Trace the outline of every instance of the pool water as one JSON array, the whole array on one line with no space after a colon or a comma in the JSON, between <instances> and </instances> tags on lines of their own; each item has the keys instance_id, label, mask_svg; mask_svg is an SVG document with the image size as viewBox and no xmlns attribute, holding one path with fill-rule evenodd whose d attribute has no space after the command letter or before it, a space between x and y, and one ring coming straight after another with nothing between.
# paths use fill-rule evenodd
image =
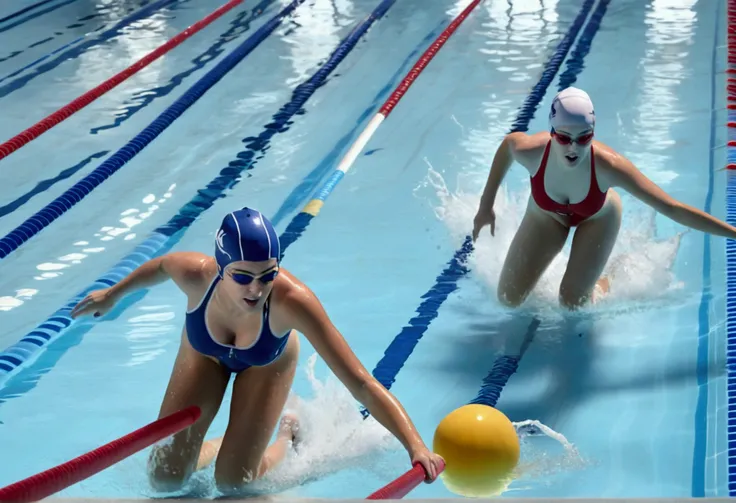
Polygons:
<instances>
[{"instance_id":1,"label":"pool water","mask_svg":"<svg viewBox=\"0 0 736 503\"><path fill-rule=\"evenodd\" d=\"M413 349L391 385L428 445L441 418L476 397L500 355L518 356L518 368L503 388L496 406L514 422L537 420L555 434L522 434L522 474L503 495L513 497L678 497L727 495L725 343L725 240L685 229L623 192L624 220L620 238L609 264L612 294L600 304L572 317L557 308L557 288L567 263L567 249L551 267L525 308L511 312L497 305L496 279L529 195L528 179L517 165L509 173L496 207L497 236L484 231L467 263L469 270L457 283ZM579 0L485 0L469 15L385 121L301 237L286 252L284 266L311 287L366 368L373 370L416 312L469 232L494 152L585 3ZM0 263L0 345L10 347L112 267L183 207L244 149L244 140L263 133L297 86L311 77L352 30L378 6L380 0L307 0L267 38L140 153L76 205ZM724 22L720 0L595 0L574 45L540 101L528 130L545 130L550 102L563 81L586 90L596 103L597 138L619 151L675 199L725 218L725 138L722 87ZM0 446L13 457L0 471L0 487L70 459L155 420L177 350L185 311L185 296L168 282L128 298L103 320L77 322L0 388ZM224 213L248 204L272 218L280 233L311 198L414 62L469 1L396 0L285 127L272 137L255 161L215 203L179 234L172 249L213 253L215 231ZM0 162L0 232L4 236L84 177L135 136L217 63L288 4L286 0L243 3L69 119ZM0 22L0 135L8 139L140 58L216 8L210 1L178 0L152 9L150 1L101 2L56 0L48 13ZM372 417L364 422L354 401L303 337L299 369L288 406L302 416L303 443L258 489L287 496L362 498L411 468L399 444ZM64 497L148 498L145 451L59 493ZM407 498L441 498L454 496L440 482L418 486ZM196 476L190 494L212 497L211 471ZM210 436L223 434L231 402L227 394ZM33 3L29 0L0 5L0 18ZM35 61L66 44L56 65ZM143 9L151 10L128 23L126 17Z\"/></svg>"}]
</instances>

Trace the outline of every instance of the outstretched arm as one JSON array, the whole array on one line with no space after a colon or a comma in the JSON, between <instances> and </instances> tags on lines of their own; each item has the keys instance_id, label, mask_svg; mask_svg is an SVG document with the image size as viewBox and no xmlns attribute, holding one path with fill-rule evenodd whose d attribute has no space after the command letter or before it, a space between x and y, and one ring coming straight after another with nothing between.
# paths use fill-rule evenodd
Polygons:
<instances>
[{"instance_id":1,"label":"outstretched arm","mask_svg":"<svg viewBox=\"0 0 736 503\"><path fill-rule=\"evenodd\" d=\"M420 462L432 481L438 475L441 459L438 455L430 453L405 410L397 399L379 382L368 372L353 352L341 334L332 323L320 302L312 292L304 288L290 295L289 310L294 320L294 328L305 336L334 373L348 389L356 400L365 406L379 422L391 432L403 445L408 452L413 462Z\"/></svg>"},{"instance_id":2,"label":"outstretched arm","mask_svg":"<svg viewBox=\"0 0 736 503\"><path fill-rule=\"evenodd\" d=\"M152 259L144 263L115 285L109 288L92 292L76 305L70 313L73 318L87 314L96 313L103 314L113 306L126 295L140 289L152 286L172 278L184 292L188 292L189 288L195 283L203 265L200 254L185 252L175 252Z\"/></svg>"},{"instance_id":3,"label":"outstretched arm","mask_svg":"<svg viewBox=\"0 0 736 503\"><path fill-rule=\"evenodd\" d=\"M711 234L734 239L736 238L736 228L698 209L674 199L643 174L628 160L619 155L613 163L607 173L614 185L622 188L663 215L685 226Z\"/></svg>"}]
</instances>

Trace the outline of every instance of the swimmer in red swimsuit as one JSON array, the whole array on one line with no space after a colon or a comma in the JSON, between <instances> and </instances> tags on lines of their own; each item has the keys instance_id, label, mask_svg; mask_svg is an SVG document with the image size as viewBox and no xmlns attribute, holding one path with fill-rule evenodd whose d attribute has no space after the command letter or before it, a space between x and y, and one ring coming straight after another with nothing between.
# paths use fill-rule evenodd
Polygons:
<instances>
[{"instance_id":1,"label":"swimmer in red swimsuit","mask_svg":"<svg viewBox=\"0 0 736 503\"><path fill-rule=\"evenodd\" d=\"M595 118L594 107L588 95L582 90L570 87L562 91L554 98L549 114L550 131L529 135L519 132L507 135L495 155L474 222L473 239L477 239L482 228L489 224L492 236L495 232L494 202L498 190L512 163L516 161L529 171L531 183L531 194L525 214L508 252L499 280L498 295L500 301L511 308L521 305L551 262L564 246L571 229L575 229L568 265L559 289L560 304L573 310L593 299L594 290L605 294L609 288L608 280L601 275L616 241L621 223L622 203L614 187L622 188L660 213L685 226L719 236L736 239L736 228L671 197L639 171L630 161L607 146L594 140Z\"/></svg>"}]
</instances>

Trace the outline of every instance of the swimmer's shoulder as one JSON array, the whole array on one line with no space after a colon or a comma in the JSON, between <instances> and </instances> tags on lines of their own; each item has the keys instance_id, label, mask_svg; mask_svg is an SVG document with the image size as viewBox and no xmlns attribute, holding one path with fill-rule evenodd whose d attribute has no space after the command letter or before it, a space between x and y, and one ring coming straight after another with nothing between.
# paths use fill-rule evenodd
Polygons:
<instances>
[{"instance_id":1,"label":"swimmer's shoulder","mask_svg":"<svg viewBox=\"0 0 736 503\"><path fill-rule=\"evenodd\" d=\"M596 140L593 145L595 158L595 169L598 182L602 189L617 186L622 176L627 176L627 174L636 169L631 161L621 154L612 148Z\"/></svg>"},{"instance_id":2,"label":"swimmer's shoulder","mask_svg":"<svg viewBox=\"0 0 736 503\"><path fill-rule=\"evenodd\" d=\"M309 324L315 319L315 315L319 318L324 312L318 298L309 287L287 270L281 267L271 293L271 327L276 332L284 332L291 329L301 330L305 324Z\"/></svg>"},{"instance_id":3,"label":"swimmer's shoulder","mask_svg":"<svg viewBox=\"0 0 736 503\"><path fill-rule=\"evenodd\" d=\"M523 132L513 132L506 136L505 141L509 147L514 159L530 171L536 171L550 137L548 132L541 132L529 135Z\"/></svg>"},{"instance_id":4,"label":"swimmer's shoulder","mask_svg":"<svg viewBox=\"0 0 736 503\"><path fill-rule=\"evenodd\" d=\"M169 276L187 296L196 299L201 298L217 273L217 268L214 257L198 252L173 252L162 256L161 261L161 265Z\"/></svg>"}]
</instances>

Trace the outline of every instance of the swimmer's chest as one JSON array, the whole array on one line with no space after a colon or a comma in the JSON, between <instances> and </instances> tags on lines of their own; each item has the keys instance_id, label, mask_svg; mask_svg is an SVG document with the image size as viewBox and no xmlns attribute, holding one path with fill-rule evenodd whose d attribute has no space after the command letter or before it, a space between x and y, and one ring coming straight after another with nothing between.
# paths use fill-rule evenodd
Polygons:
<instances>
[{"instance_id":1,"label":"swimmer's chest","mask_svg":"<svg viewBox=\"0 0 736 503\"><path fill-rule=\"evenodd\" d=\"M551 170L548 165L545 175L544 184L545 190L548 196L555 201L561 204L574 204L583 201L589 193L591 181L591 171L584 166L578 166L573 169L565 169Z\"/></svg>"},{"instance_id":2,"label":"swimmer's chest","mask_svg":"<svg viewBox=\"0 0 736 503\"><path fill-rule=\"evenodd\" d=\"M211 337L217 342L221 344L230 345L240 348L246 348L252 346L259 338L262 330L263 320L263 315L260 311L259 313L241 317L234 320L230 320L227 324L223 323L210 313L208 313L207 326Z\"/></svg>"}]
</instances>

